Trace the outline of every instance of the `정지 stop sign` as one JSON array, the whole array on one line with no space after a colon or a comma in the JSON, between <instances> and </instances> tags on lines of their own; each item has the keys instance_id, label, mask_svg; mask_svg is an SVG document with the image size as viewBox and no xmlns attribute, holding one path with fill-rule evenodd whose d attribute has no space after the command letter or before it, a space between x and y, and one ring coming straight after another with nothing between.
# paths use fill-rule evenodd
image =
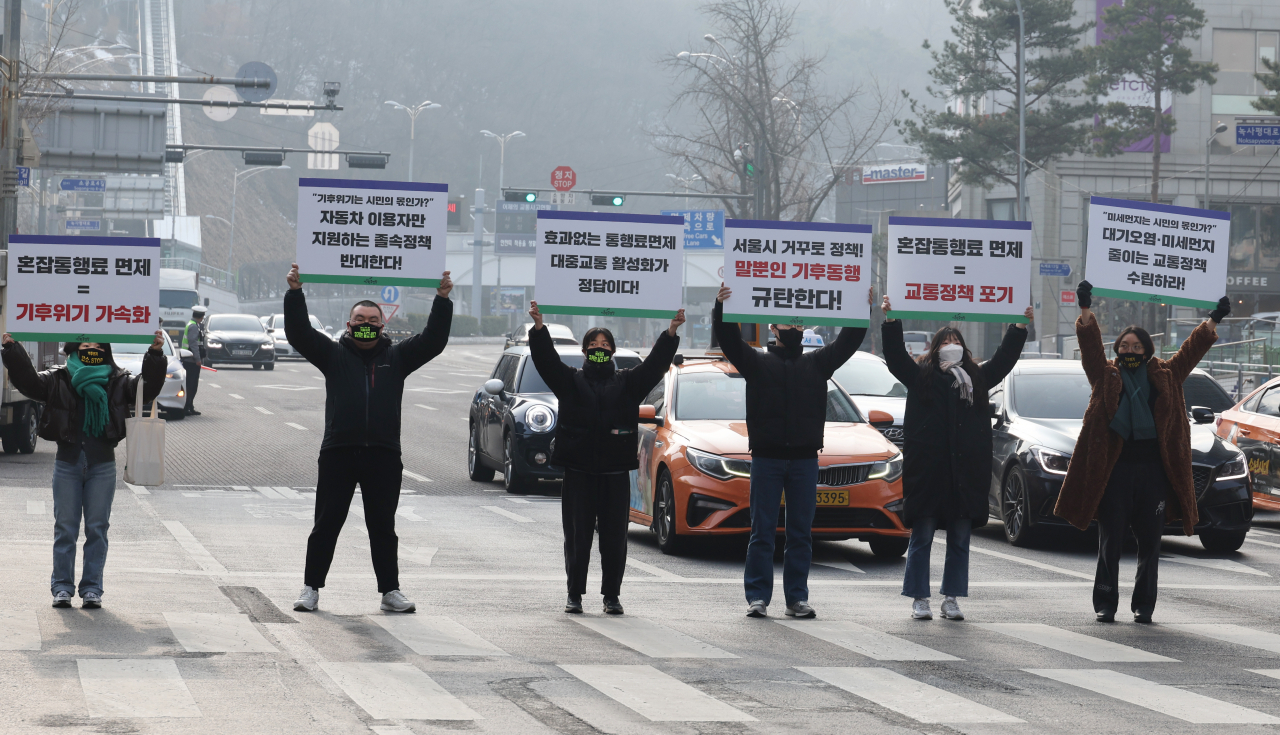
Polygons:
<instances>
[{"instance_id":1,"label":"\uc815\uc9c0 stop sign","mask_svg":"<svg viewBox=\"0 0 1280 735\"><path fill-rule=\"evenodd\" d=\"M576 184L576 175L573 169L567 166L560 166L553 170L551 177L551 186L558 191L564 192L573 189Z\"/></svg>"}]
</instances>

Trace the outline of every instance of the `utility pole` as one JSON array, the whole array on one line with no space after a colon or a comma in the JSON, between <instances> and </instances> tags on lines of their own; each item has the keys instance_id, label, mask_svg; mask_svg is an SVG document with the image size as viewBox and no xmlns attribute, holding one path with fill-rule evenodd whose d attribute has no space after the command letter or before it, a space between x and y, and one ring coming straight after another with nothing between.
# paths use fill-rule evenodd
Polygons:
<instances>
[{"instance_id":1,"label":"utility pole","mask_svg":"<svg viewBox=\"0 0 1280 735\"><path fill-rule=\"evenodd\" d=\"M479 187L475 192L475 197L472 209L474 224L473 257L471 314L479 320L482 314L483 268L483 227L485 211L485 190Z\"/></svg>"},{"instance_id":2,"label":"utility pole","mask_svg":"<svg viewBox=\"0 0 1280 735\"><path fill-rule=\"evenodd\" d=\"M21 0L4 0L3 43L0 47L0 53L4 58L3 123L0 127L0 206L0 245L7 250L9 235L16 231L17 205L17 191L16 147L18 123L16 101L18 90L18 57L20 53L20 24L22 12Z\"/></svg>"},{"instance_id":3,"label":"utility pole","mask_svg":"<svg viewBox=\"0 0 1280 735\"><path fill-rule=\"evenodd\" d=\"M1017 218L1021 221L1026 221L1025 202L1025 153L1026 149L1025 126L1025 19L1021 0L1016 0L1018 17L1019 35L1017 47L1018 121L1019 138L1018 143L1017 194Z\"/></svg>"}]
</instances>

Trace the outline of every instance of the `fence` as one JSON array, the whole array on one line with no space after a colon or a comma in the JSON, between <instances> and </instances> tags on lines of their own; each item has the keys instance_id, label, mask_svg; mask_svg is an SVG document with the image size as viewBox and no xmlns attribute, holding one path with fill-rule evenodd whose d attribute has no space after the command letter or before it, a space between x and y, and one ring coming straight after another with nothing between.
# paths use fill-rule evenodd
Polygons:
<instances>
[{"instance_id":1,"label":"fence","mask_svg":"<svg viewBox=\"0 0 1280 735\"><path fill-rule=\"evenodd\" d=\"M162 258L160 262L160 268L191 271L196 273L200 282L227 291L236 291L236 280L235 275L227 271L188 259L182 258Z\"/></svg>"}]
</instances>

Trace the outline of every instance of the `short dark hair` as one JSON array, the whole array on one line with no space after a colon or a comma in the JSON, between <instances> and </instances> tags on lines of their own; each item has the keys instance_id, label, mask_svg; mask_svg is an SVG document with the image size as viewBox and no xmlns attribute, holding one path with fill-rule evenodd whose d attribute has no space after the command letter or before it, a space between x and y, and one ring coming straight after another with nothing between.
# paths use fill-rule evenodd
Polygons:
<instances>
[{"instance_id":1,"label":"short dark hair","mask_svg":"<svg viewBox=\"0 0 1280 735\"><path fill-rule=\"evenodd\" d=\"M606 328L600 327L595 327L588 330L585 334L582 341L582 350L586 351L591 342L599 335L603 335L609 343L611 351L616 351L616 343L611 331Z\"/></svg>"},{"instance_id":2,"label":"short dark hair","mask_svg":"<svg viewBox=\"0 0 1280 735\"><path fill-rule=\"evenodd\" d=\"M354 312L355 308L362 307L370 307L377 308L380 316L384 316L380 305L377 303L370 300L361 300L354 304L349 311L349 319Z\"/></svg>"},{"instance_id":3,"label":"short dark hair","mask_svg":"<svg viewBox=\"0 0 1280 735\"><path fill-rule=\"evenodd\" d=\"M1114 353L1118 354L1118 347L1122 339L1129 334L1134 334L1143 346L1145 356L1150 357L1155 354L1154 344L1152 339L1148 332L1142 327L1135 325L1130 325L1121 331L1113 343L1112 348Z\"/></svg>"}]
</instances>

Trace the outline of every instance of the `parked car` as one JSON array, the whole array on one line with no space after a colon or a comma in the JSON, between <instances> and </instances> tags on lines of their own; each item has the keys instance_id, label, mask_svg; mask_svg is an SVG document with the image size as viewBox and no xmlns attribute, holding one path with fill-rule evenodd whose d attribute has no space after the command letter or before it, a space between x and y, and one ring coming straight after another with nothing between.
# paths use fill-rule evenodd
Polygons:
<instances>
[{"instance_id":1,"label":"parked car","mask_svg":"<svg viewBox=\"0 0 1280 735\"><path fill-rule=\"evenodd\" d=\"M284 315L280 313L264 317L260 317L267 332L272 338L275 350L276 357L292 357L301 358L300 354L288 342L284 327ZM309 314L309 320L312 327L327 334L333 339L332 334L327 331L324 326L316 316Z\"/></svg>"},{"instance_id":2,"label":"parked car","mask_svg":"<svg viewBox=\"0 0 1280 735\"><path fill-rule=\"evenodd\" d=\"M927 331L904 331L904 342L907 350L910 356L916 358L927 353L934 333Z\"/></svg>"},{"instance_id":3,"label":"parked car","mask_svg":"<svg viewBox=\"0 0 1280 735\"><path fill-rule=\"evenodd\" d=\"M1222 412L1217 421L1217 436L1237 446L1245 455L1252 480L1252 503L1256 510L1280 511L1280 377L1263 384L1235 405Z\"/></svg>"},{"instance_id":4,"label":"parked car","mask_svg":"<svg viewBox=\"0 0 1280 735\"><path fill-rule=\"evenodd\" d=\"M702 358L679 357L663 381L646 398L641 408L640 436L640 467L632 490L631 521L654 530L663 553L678 554L690 538L748 534L750 530L750 483L751 457L748 446L745 381L722 356L712 355ZM816 538L837 539L857 538L869 543L876 556L899 557L907 550L909 531L902 525L901 452L872 426L838 384L829 381L824 448L819 458L818 503L812 530ZM870 420L888 425L890 415L873 410ZM779 534L785 531L785 505L779 519Z\"/></svg>"},{"instance_id":5,"label":"parked car","mask_svg":"<svg viewBox=\"0 0 1280 735\"><path fill-rule=\"evenodd\" d=\"M544 322L554 343L558 345L580 345L568 326ZM528 331L533 326L532 322L521 325L508 335L503 349L528 344Z\"/></svg>"},{"instance_id":6,"label":"parked car","mask_svg":"<svg viewBox=\"0 0 1280 735\"><path fill-rule=\"evenodd\" d=\"M186 417L185 408L186 401L185 390L186 373L180 358L191 355L188 350L177 350L166 331L164 339L163 351L167 362L166 378L158 398L158 404L163 418L167 420L181 420ZM117 365L135 375L140 375L143 356L150 347L150 343L112 343L111 348L113 357ZM149 406L144 406L144 410L148 410Z\"/></svg>"},{"instance_id":7,"label":"parked car","mask_svg":"<svg viewBox=\"0 0 1280 735\"><path fill-rule=\"evenodd\" d=\"M993 453L989 509L992 516L1003 521L1007 540L1016 547L1031 544L1045 526L1068 527L1065 521L1052 514L1081 426L1092 390L1080 362L1063 360L1021 360L1004 381L989 392L993 418ZM1213 433L1214 413L1231 407L1230 397L1212 377L1197 368L1184 381L1184 396L1191 427L1192 469L1200 519L1194 530L1208 551L1236 551L1243 543L1253 518L1249 475L1244 453ZM1164 535L1182 535L1181 521L1166 525Z\"/></svg>"},{"instance_id":8,"label":"parked car","mask_svg":"<svg viewBox=\"0 0 1280 735\"><path fill-rule=\"evenodd\" d=\"M526 345L506 349L495 366L488 381L473 395L469 416L468 471L470 479L483 482L492 480L496 472L503 472L505 490L512 493L528 492L544 481L560 481L564 470L549 464L559 402L535 368ZM584 360L582 351L575 341L574 346L561 345L556 348L563 362L573 367L581 367ZM641 365L641 357L633 351L619 348L613 357L618 368L631 368Z\"/></svg>"},{"instance_id":9,"label":"parked car","mask_svg":"<svg viewBox=\"0 0 1280 735\"><path fill-rule=\"evenodd\" d=\"M256 317L246 314L216 314L208 317L205 326L205 344L207 352L204 362L208 365L221 364L251 364L254 369L274 370L277 346Z\"/></svg>"},{"instance_id":10,"label":"parked car","mask_svg":"<svg viewBox=\"0 0 1280 735\"><path fill-rule=\"evenodd\" d=\"M862 414L867 416L872 409L891 414L894 422L890 425L878 427L882 435L901 449L904 441L903 424L905 413L907 390L890 372L883 358L867 352L857 352L834 373L833 379L850 395Z\"/></svg>"}]
</instances>

